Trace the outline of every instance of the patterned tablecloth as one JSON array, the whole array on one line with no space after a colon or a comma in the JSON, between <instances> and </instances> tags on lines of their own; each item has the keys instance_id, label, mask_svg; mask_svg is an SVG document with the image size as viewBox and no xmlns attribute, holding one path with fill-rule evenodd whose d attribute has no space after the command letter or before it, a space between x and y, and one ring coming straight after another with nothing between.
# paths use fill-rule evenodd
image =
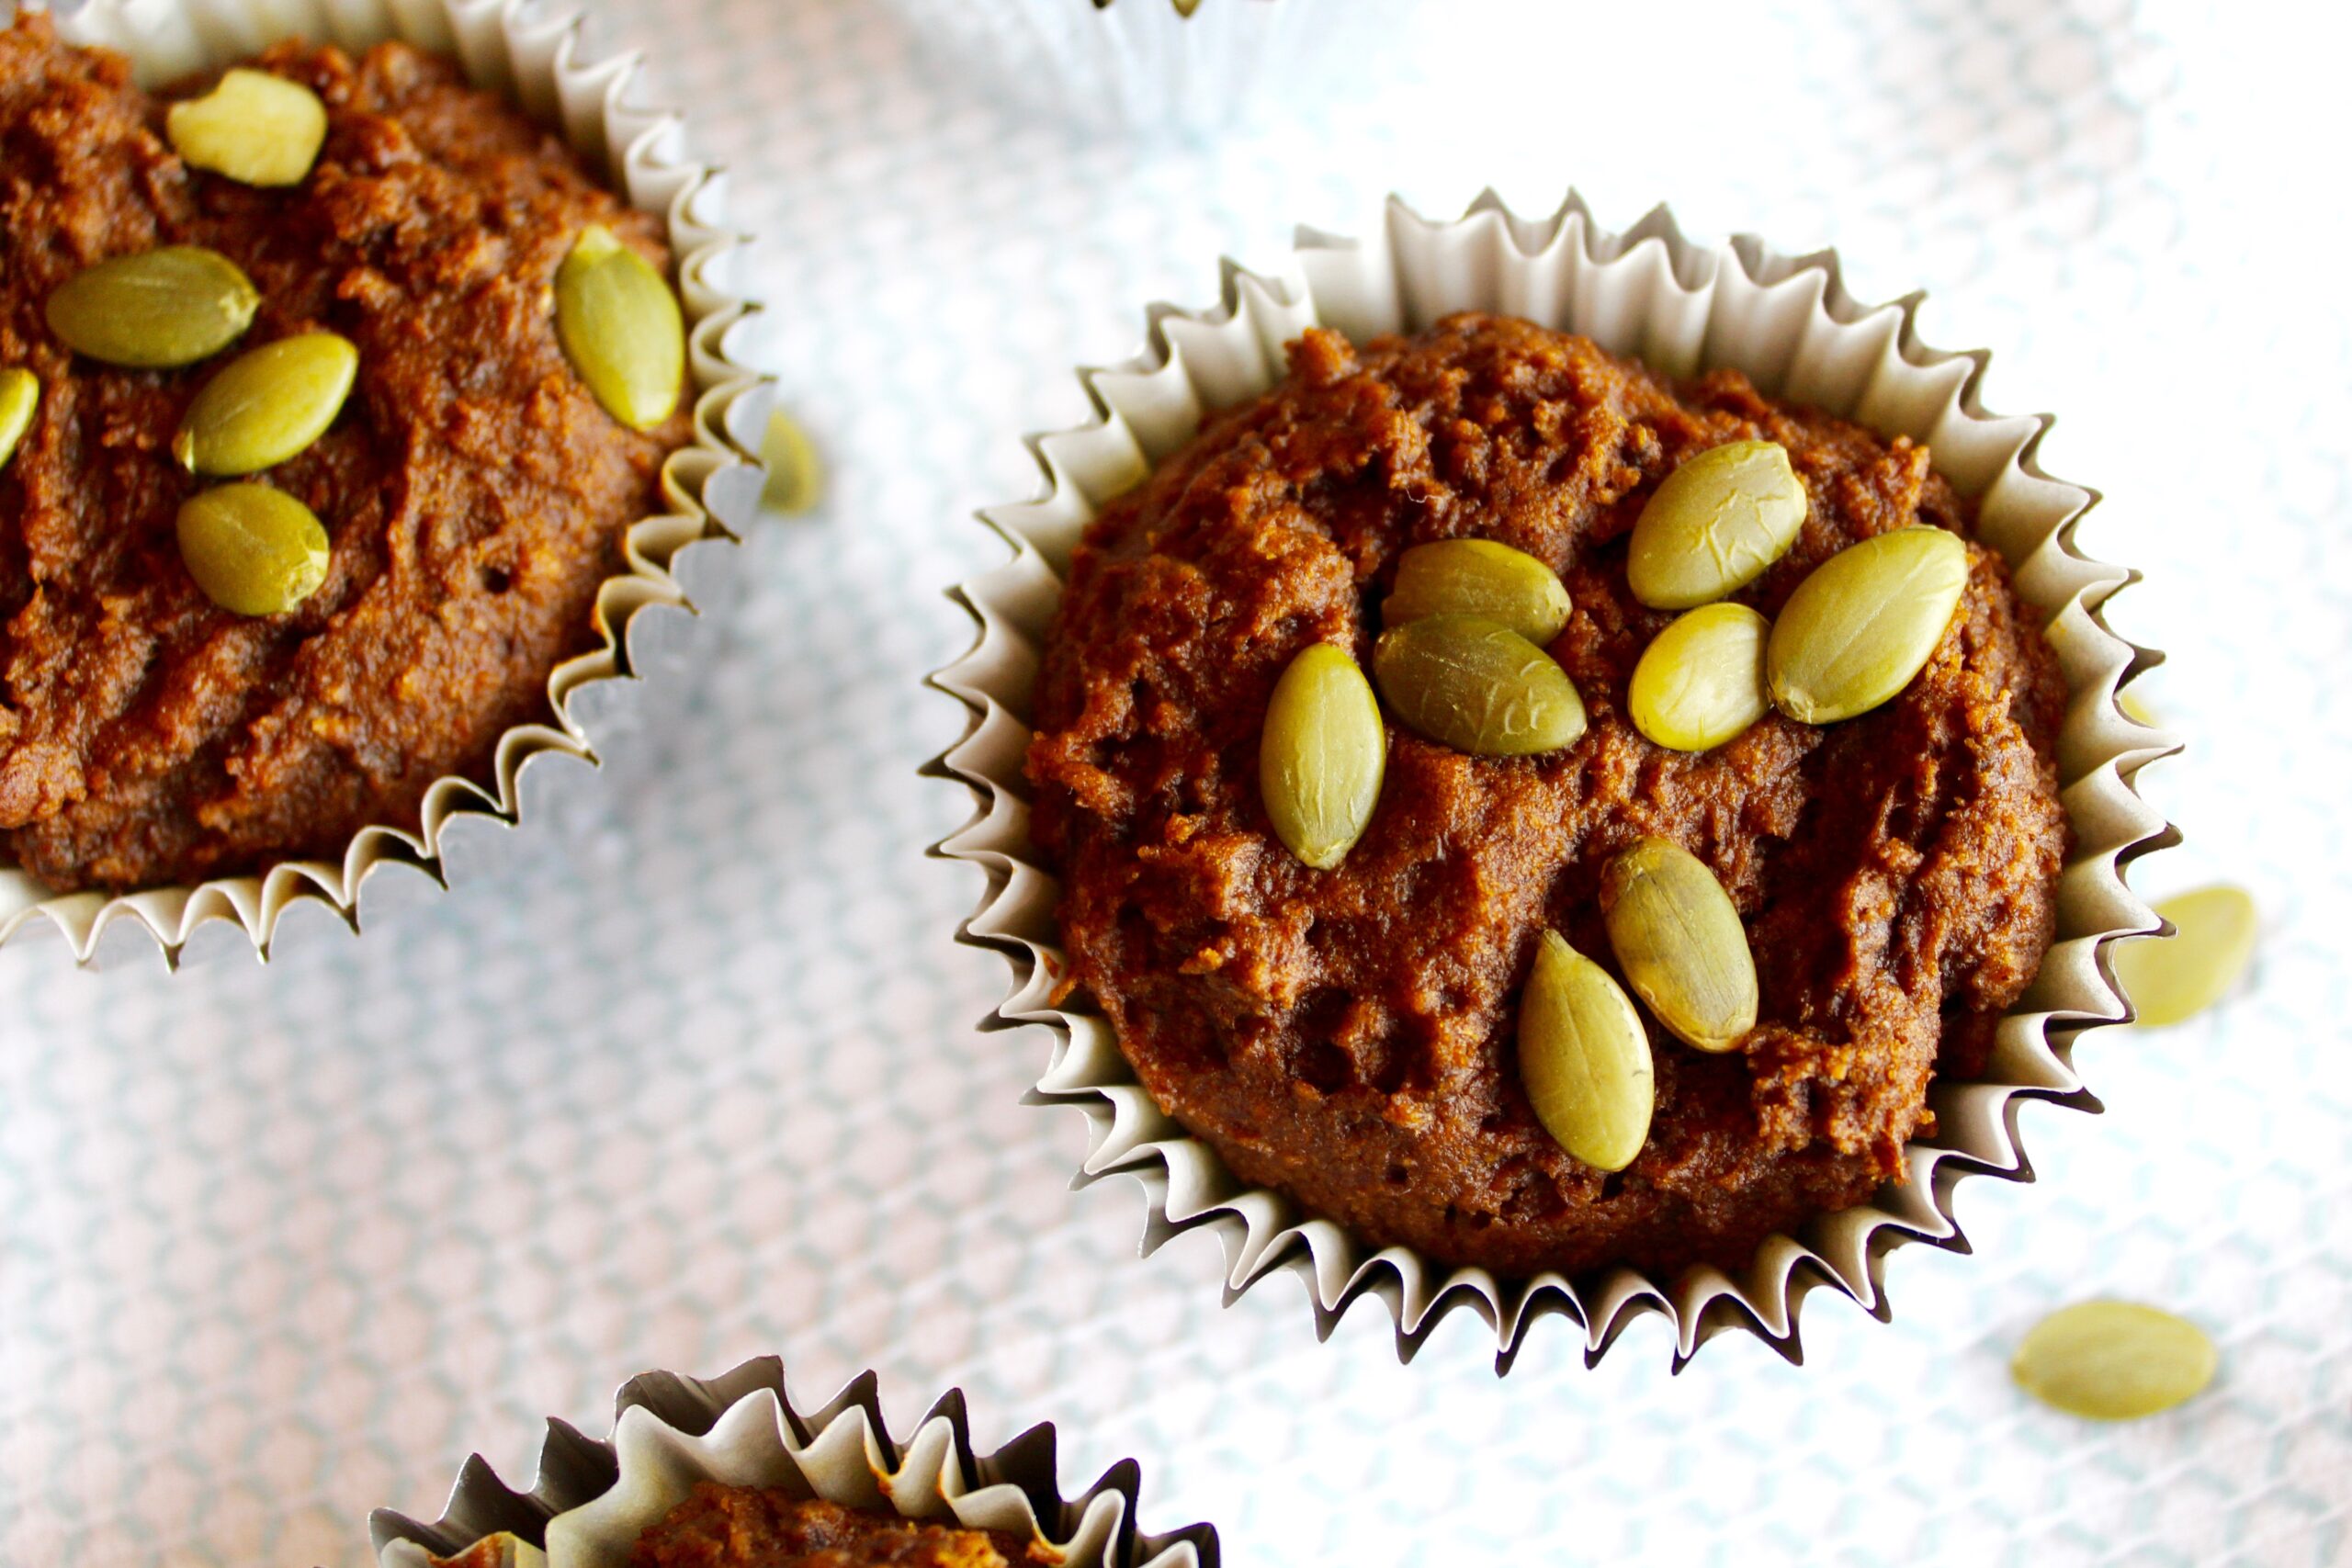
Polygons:
<instances>
[{"instance_id":1,"label":"patterned tablecloth","mask_svg":"<svg viewBox=\"0 0 2352 1568\"><path fill-rule=\"evenodd\" d=\"M2326 13L2279 37L2163 0L1672 7L1430 0L1415 35L1367 41L1345 97L1300 104L1216 145L1139 146L1003 110L967 62L933 61L879 0L615 0L601 36L647 48L765 241L770 358L833 470L826 506L754 536L710 663L574 829L527 834L512 865L367 931L299 931L276 964L74 974L54 943L0 953L0 1562L361 1563L371 1506L432 1513L467 1452L526 1477L546 1414L604 1430L613 1385L650 1366L710 1372L773 1348L811 1393L874 1365L895 1418L962 1384L984 1443L1054 1419L1069 1479L1139 1456L1148 1521L1215 1520L1235 1563L1620 1562L2346 1562L2352 1547L2352 1080L2340 934L2352 926L2340 812L2352 760L2352 314L2336 276L2350 225L2325 160L2346 138ZM1448 212L1490 184L1532 210L1574 182L1618 225L1663 197L1696 234L1754 229L1789 250L1836 243L1863 298L1928 288L1928 341L1996 349L1990 403L2064 414L2044 462L2106 492L2085 544L2148 574L2114 609L2119 629L2174 655L2144 689L2193 750L2147 780L2190 842L2141 868L2143 891L2232 877L2260 897L2267 926L2252 986L2214 1014L2172 1032L2096 1035L2077 1056L2109 1113L2024 1112L2039 1184L1963 1189L1973 1258L1907 1248L1891 1265L1892 1325L1817 1294L1801 1370L1726 1335L1676 1380L1654 1319L1589 1371L1556 1322L1500 1382L1468 1321L1399 1368L1376 1307L1321 1343L1287 1278L1220 1306L1216 1243L1196 1235L1137 1261L1140 1200L1124 1178L1072 1193L1079 1120L1020 1105L1046 1042L973 1028L1003 990L1002 965L948 939L979 891L972 872L923 858L967 804L914 770L958 732L959 710L918 682L969 634L938 590L998 558L969 512L1033 484L1017 435L1084 412L1068 367L1128 353L1148 299L1211 297L1219 254L1278 263L1294 222L1362 229L1387 190ZM2090 1428L2021 1400L2005 1358L2039 1313L2098 1292L2142 1297L2192 1315L2222 1345L2219 1385L2176 1415L2120 1429Z\"/></svg>"}]
</instances>

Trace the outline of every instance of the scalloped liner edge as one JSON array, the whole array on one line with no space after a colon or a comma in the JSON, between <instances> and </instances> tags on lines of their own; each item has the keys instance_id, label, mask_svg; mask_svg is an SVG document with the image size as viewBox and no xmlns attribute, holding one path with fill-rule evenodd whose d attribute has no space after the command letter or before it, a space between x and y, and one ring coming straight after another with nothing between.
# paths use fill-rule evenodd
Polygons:
<instances>
[{"instance_id":1,"label":"scalloped liner edge","mask_svg":"<svg viewBox=\"0 0 2352 1568\"><path fill-rule=\"evenodd\" d=\"M1381 238L1364 244L1302 227L1292 254L1304 288L1221 261L1220 303L1201 312L1149 306L1146 350L1125 362L1079 370L1093 415L1086 424L1024 438L1046 479L1038 496L978 513L1014 553L1006 563L948 591L978 627L973 647L926 681L967 709L966 734L922 771L968 789L976 814L930 853L982 867L988 887L956 940L1005 956L1013 989L983 1027L1044 1024L1053 1036L1051 1062L1028 1099L1083 1110L1091 1143L1077 1185L1124 1173L1142 1183L1148 1206L1142 1252L1192 1229L1214 1229L1225 1248L1227 1303L1272 1273L1288 1268L1305 1281L1320 1339L1365 1295L1387 1303L1400 1360L1410 1361L1440 1322L1459 1308L1476 1312L1496 1334L1496 1374L1509 1373L1537 1319L1557 1313L1583 1329L1585 1364L1594 1365L1634 1320L1654 1312L1668 1319L1678 1373L1715 1333L1738 1325L1800 1364L1799 1307L1813 1289L1826 1284L1883 1322L1892 1315L1883 1279L1886 1256L1911 1240L1967 1252L1952 1201L1959 1179L1982 1172L2022 1182L2034 1178L2016 1132L2018 1105L2037 1100L2097 1112L2100 1106L2072 1071L2071 1046L2085 1029L2132 1020L2106 952L2114 940L2170 931L2122 882L2124 867L2180 838L2132 789L2140 767L2180 750L2177 740L2122 714L2115 696L2163 657L2117 637L2100 611L2139 575L2083 556L2074 536L2098 493L2046 474L2036 459L2052 417L1992 415L1978 399L1990 352L1933 350L1916 332L1921 292L1866 307L1848 294L1834 249L1785 257L1745 233L1714 250L1694 245L1662 203L1621 234L1602 230L1574 189L1549 219L1522 220L1488 189L1452 224L1433 224L1392 196ZM1592 271L1647 256L1657 287L1704 297L1694 336L1668 355L1688 355L1685 374L1713 344L1714 289L1726 265L1758 293L1818 274L1814 308L1841 332L1883 319L1881 353L1957 379L1942 406L1973 424L2020 426L2016 448L1996 473L2077 491L2083 500L2018 558L2069 574L2045 623L2067 647L2070 712L2062 743L2078 728L2075 710L2093 705L2085 723L2103 733L2087 753L2061 747L2062 791L2078 830L2077 791L2110 784L2132 807L2129 830L2076 845L2060 881L2107 911L2109 924L2052 944L2089 942L2088 960L2106 993L2101 1006L2032 1010L2040 981L2001 1021L2030 1032L2041 1057L2018 1082L1938 1083L1939 1139L1910 1145L1907 1183L1888 1183L1865 1204L1810 1222L1811 1243L1783 1234L1768 1238L1739 1279L1702 1266L1661 1281L1621 1267L1578 1281L1550 1274L1504 1281L1477 1268L1448 1268L1399 1247L1374 1251L1273 1190L1246 1185L1148 1100L1097 1013L1051 1007L1044 977L1063 965L1050 922L1052 877L1027 857L1024 802L1013 785L1029 737L1020 665L1035 653L1013 617L1041 623L1060 593L1060 575L1008 513L1066 525L1095 503L1072 482L1067 460L1081 443L1127 443L1140 478L1156 438L1116 413L1103 389L1162 375L1213 332L1247 318L1270 353L1277 325L1315 320L1317 270L1383 263L1400 314L1414 286L1396 235L1479 226L1528 262L1573 235L1580 253L1567 261ZM1971 1128L1982 1153L1941 1145L1952 1126ZM1196 393L1204 369L1189 362L1175 367ZM1640 330L1655 336L1657 310L1644 302ZM2060 621L2079 616L2075 637L2060 637Z\"/></svg>"},{"instance_id":2,"label":"scalloped liner edge","mask_svg":"<svg viewBox=\"0 0 2352 1568\"><path fill-rule=\"evenodd\" d=\"M689 370L695 389L693 441L664 460L660 487L670 512L630 524L624 541L625 570L600 584L593 615L600 646L561 662L548 675L548 714L503 733L493 751L492 790L458 774L435 779L423 796L418 830L373 824L356 834L340 861L283 861L262 873L111 896L93 891L51 895L16 868L0 862L0 945L48 929L63 936L78 965L92 964L110 929L126 921L146 934L175 970L187 945L209 923L235 924L266 963L281 918L297 907L324 903L355 932L361 927L363 891L386 869L403 866L446 890L445 835L460 821L511 830L522 822L526 771L548 757L599 765L586 723L574 710L580 694L610 682L637 682L630 639L639 611L661 605L692 617L700 613L678 579L681 555L703 542L738 543L739 536L713 509L712 484L731 469L758 470L757 459L728 428L740 401L764 391L771 378L731 358L729 338L756 308L720 283L722 270L752 239L725 226L725 170L687 158L681 145L682 115L631 102L642 58L629 53L594 62L582 59L580 13L537 17L534 0L435 0L401 6L389 1L374 20L343 18L337 35L402 36L459 55L475 82L508 93L536 117L557 125L635 207L664 215L689 330ZM162 11L140 0L99 0L59 22L74 39L133 50L151 38L175 71L197 55L221 56L203 40L204 28L275 39L291 30L258 0L239 18ZM543 79L518 68L518 60L545 56Z\"/></svg>"},{"instance_id":3,"label":"scalloped liner edge","mask_svg":"<svg viewBox=\"0 0 2352 1568\"><path fill-rule=\"evenodd\" d=\"M478 1453L465 1463L439 1517L426 1524L387 1507L369 1516L371 1548L387 1563L396 1543L406 1542L434 1555L451 1556L488 1535L507 1530L538 1546L551 1520L605 1497L622 1479L622 1426L650 1418L673 1434L703 1438L749 1402L772 1400L794 1450L815 1450L843 1418L860 1427L874 1489L852 1506L879 1506L888 1499L913 1517L937 1517L957 1500L998 1486L1016 1489L1040 1538L1065 1543L1088 1533L1105 1536L1104 1568L1219 1568L1220 1550L1216 1529L1204 1522L1162 1534L1146 1533L1136 1524L1142 1469L1133 1458L1117 1461L1087 1490L1071 1499L1059 1490L1053 1424L1039 1424L983 1456L973 1446L965 1394L954 1388L933 1403L904 1446L891 1438L874 1371L861 1373L813 1412L802 1413L791 1401L780 1359L767 1355L706 1382L666 1371L646 1372L625 1382L615 1395L614 1436L593 1439L561 1420L549 1419L533 1479L526 1489L509 1488ZM939 1480L914 1502L896 1496L891 1484L899 1475L922 1475L927 1464L937 1467ZM1102 1510L1107 1499L1116 1517L1105 1530ZM944 1438L946 1452L923 1454Z\"/></svg>"}]
</instances>

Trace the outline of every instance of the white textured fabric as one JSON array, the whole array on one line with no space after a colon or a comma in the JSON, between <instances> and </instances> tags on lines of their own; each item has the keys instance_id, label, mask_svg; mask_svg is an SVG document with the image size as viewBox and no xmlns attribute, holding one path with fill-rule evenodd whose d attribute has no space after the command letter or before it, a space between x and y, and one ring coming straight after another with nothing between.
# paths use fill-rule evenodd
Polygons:
<instances>
[{"instance_id":1,"label":"white textured fabric","mask_svg":"<svg viewBox=\"0 0 2352 1568\"><path fill-rule=\"evenodd\" d=\"M1437 0L1336 98L1298 106L1236 141L1142 147L1001 108L980 58L943 64L867 0L615 0L604 36L647 48L765 246L770 362L832 465L823 512L766 528L739 558L744 593L705 666L573 830L520 834L513 860L356 938L321 930L269 966L73 974L55 943L0 953L0 1562L362 1563L370 1506L431 1514L469 1450L524 1479L548 1414L604 1431L611 1386L648 1366L709 1372L775 1349L805 1389L878 1367L899 1422L960 1383L984 1445L1053 1419L1068 1483L1136 1456L1147 1526L1214 1519L1232 1562L1461 1563L1510 1551L1567 1562L2342 1562L2352 1549L2352 1083L2339 933L2352 924L2341 816L2351 750L2352 316L2333 274L2352 229L2324 156L2345 141L2327 17L2309 12L2291 39L2175 4L1625 6ZM1363 230L1389 189L1442 213L1490 183L1532 211L1574 182L1613 224L1667 198L1690 231L1839 245L1859 297L1928 288L1928 340L1995 350L1991 406L2059 411L2046 465L2106 491L2084 546L2150 575L2112 607L2119 630L2174 655L2144 689L2193 750L2145 781L2189 843L2150 863L2148 893L2227 876L2256 891L2267 924L2253 985L2213 1015L2171 1032L2095 1035L2076 1061L2109 1113L2023 1112L2038 1186L1969 1183L1959 1201L1976 1255L1897 1254L1891 1325L1816 1298L1801 1370L1726 1335L1671 1381L1645 1325L1592 1372L1568 1333L1542 1334L1499 1382L1479 1325L1450 1325L1399 1368L1385 1314L1359 1309L1322 1345L1286 1280L1220 1307L1216 1243L1195 1236L1136 1261L1141 1201L1124 1179L1068 1191L1085 1139L1069 1112L1020 1106L1046 1042L972 1029L1004 990L999 962L948 941L978 886L920 851L963 821L964 795L913 772L959 732L957 705L918 685L968 634L937 589L1001 558L968 513L1033 484L1017 434L1082 416L1070 366L1130 351L1146 300L1209 299L1218 254L1277 260L1295 222ZM2108 1292L2185 1311L2221 1340L2221 1382L2182 1412L2128 1428L2091 1428L2024 1402L2006 1378L2008 1348L2047 1307Z\"/></svg>"}]
</instances>

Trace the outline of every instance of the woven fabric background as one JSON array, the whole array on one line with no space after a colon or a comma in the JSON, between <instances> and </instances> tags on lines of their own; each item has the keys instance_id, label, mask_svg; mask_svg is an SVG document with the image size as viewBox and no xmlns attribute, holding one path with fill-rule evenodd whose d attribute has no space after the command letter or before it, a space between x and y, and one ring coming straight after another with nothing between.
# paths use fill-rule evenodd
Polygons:
<instances>
[{"instance_id":1,"label":"woven fabric background","mask_svg":"<svg viewBox=\"0 0 2352 1568\"><path fill-rule=\"evenodd\" d=\"M1215 1521L1236 1565L1311 1562L2340 1563L2352 1561L2352 1077L2341 933L2352 926L2341 811L2352 762L2352 314L2337 277L2352 220L2335 192L2344 26L2313 7L2286 34L2172 0L1642 6L1429 0L1408 28L1329 39L1331 89L1210 144L1123 141L1002 107L981 59L935 59L882 0L605 0L596 36L646 51L764 244L766 357L831 466L823 509L762 526L740 558L741 602L705 629L707 660L570 828L525 833L509 865L368 930L298 929L272 964L71 973L55 943L0 953L0 1562L359 1564L373 1506L432 1515L469 1451L526 1479L546 1415L604 1431L614 1384L648 1367L711 1372L774 1349L812 1397L873 1365L896 1423L961 1384L983 1444L1053 1419L1069 1482L1139 1457L1148 1522ZM1192 1236L1138 1261L1141 1201L1124 1178L1073 1192L1079 1120L1019 1104L1046 1041L975 1029L1004 989L1000 961L951 944L976 874L923 858L967 802L914 770L959 733L956 705L919 685L970 633L939 590L1000 558L972 509L1032 489L1019 434L1083 415L1070 367L1130 353L1149 299L1207 300L1221 254L1276 265L1295 223L1363 231L1389 190L1448 213L1490 185L1533 211L1574 184L1617 226L1664 198L1696 235L1753 230L1790 251L1836 243L1861 298L1927 288L1929 342L1995 349L1991 405L2062 413L2043 462L2105 492L2085 546L2148 574L2114 606L2118 629L2174 657L2143 690L2192 749L2145 781L2189 840L2141 868L2143 892L2239 880L2267 918L2252 985L2183 1028L2094 1035L2077 1056L2109 1113L2024 1112L2038 1184L1969 1183L1958 1204L1975 1255L1904 1249L1890 1265L1891 1325L1816 1293L1801 1370L1726 1335L1677 1379L1654 1321L1589 1371L1555 1321L1500 1382L1466 1321L1400 1368L1376 1305L1318 1345L1300 1289L1285 1277L1222 1307L1216 1244ZM2111 1292L2188 1313L2222 1343L2218 1386L2165 1418L2098 1429L2023 1401L2004 1364L2022 1330L2052 1305Z\"/></svg>"}]
</instances>

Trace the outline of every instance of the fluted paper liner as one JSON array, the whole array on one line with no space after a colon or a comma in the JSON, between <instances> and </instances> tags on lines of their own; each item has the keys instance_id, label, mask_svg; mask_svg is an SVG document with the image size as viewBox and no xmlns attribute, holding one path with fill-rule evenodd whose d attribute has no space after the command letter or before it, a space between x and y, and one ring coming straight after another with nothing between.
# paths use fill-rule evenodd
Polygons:
<instances>
[{"instance_id":1,"label":"fluted paper liner","mask_svg":"<svg viewBox=\"0 0 2352 1568\"><path fill-rule=\"evenodd\" d=\"M1808 1290L1825 1284L1885 1319L1884 1257L1911 1239L1966 1251L1951 1198L1959 1178L1980 1171L2030 1181L2014 1111L2026 1099L2098 1110L2070 1062L2080 1032L2132 1016L2103 958L2109 942L2166 929L2122 879L2125 865L2178 835L2133 792L2136 770L2176 744L2120 711L2117 692L2161 657L2120 639L2101 620L2101 605L2135 575L2081 555L2073 533L2097 493L2044 474L2033 458L2049 417L1993 415L1976 400L1988 355L1928 349L1913 328L1919 296L1868 307L1847 295L1833 251L1788 257L1749 236L1711 249L1686 239L1663 207L1621 235L1600 227L1575 194L1549 219L1521 219L1489 192L1455 222L1429 221L1392 199L1381 235L1363 244L1302 229L1287 276L1264 276L1226 263L1222 303L1204 312L1154 307L1147 352L1122 366L1080 372L1097 412L1087 425L1032 439L1046 484L1039 499L982 512L1015 558L953 591L980 626L974 649L933 679L971 710L969 732L930 770L970 786L978 814L935 852L984 868L989 889L958 939L1006 955L1015 982L995 1021L1047 1025L1056 1042L1033 1100L1083 1108L1092 1133L1080 1179L1134 1174L1148 1193L1147 1252L1179 1232L1207 1225L1224 1239L1228 1299L1286 1266L1305 1279L1321 1335L1365 1295L1385 1300L1408 1361L1448 1311L1476 1311L1493 1329L1498 1374L1509 1371L1536 1319L1557 1313L1580 1327L1590 1364L1644 1312L1668 1319L1677 1371L1716 1332L1738 1324L1800 1361L1799 1307ZM1692 1267L1667 1279L1620 1267L1586 1277L1500 1278L1396 1247L1378 1250L1272 1190L1246 1184L1150 1100L1100 1013L1051 1002L1064 963L1054 918L1057 886L1031 847L1023 766L1038 651L1077 541L1095 511L1192 438L1204 414L1260 395L1283 375L1284 343L1317 321L1361 340L1474 308L1580 333L1678 377L1736 366L1763 390L1928 444L1936 468L1979 503L1979 536L2007 560L2019 595L2041 614L2071 694L2058 745L2061 791L2075 842L2059 882L2056 937L2031 987L2000 1021L1985 1079L1935 1084L1936 1135L1910 1143L1905 1182L1884 1184L1870 1201L1768 1239L1743 1270Z\"/></svg>"},{"instance_id":2,"label":"fluted paper liner","mask_svg":"<svg viewBox=\"0 0 2352 1568\"><path fill-rule=\"evenodd\" d=\"M1311 85L1341 91L1349 82L1355 44L1384 44L1412 8L1413 0L1203 0L1190 17L1167 0L895 0L922 39L960 68L976 60L993 71L1000 87L1035 110L1063 115L1084 125L1147 133L1204 134L1252 113L1274 96Z\"/></svg>"},{"instance_id":3,"label":"fluted paper liner","mask_svg":"<svg viewBox=\"0 0 2352 1568\"><path fill-rule=\"evenodd\" d=\"M726 227L724 177L686 154L678 117L635 102L638 59L584 60L577 16L517 0L96 0L58 20L66 37L122 51L148 85L248 57L278 39L297 35L357 49L394 37L460 59L476 85L504 92L564 136L635 207L664 215L689 332L689 367L695 396L693 441L665 461L661 487L668 513L629 525L623 572L603 582L594 610L599 646L550 671L545 718L509 729L499 740L488 786L454 774L435 781L424 795L418 829L386 825L363 828L338 861L284 861L264 873L113 896L93 891L59 895L0 861L0 942L54 927L84 964L159 946L169 964L211 945L248 946L266 960L290 913L323 909L356 929L364 890L370 913L447 883L452 862L497 854L493 844L526 813L545 815L600 761L590 734L623 727L649 670L673 660L682 631L722 574L707 544L731 543L757 506L756 423L769 396L761 378L730 358L729 335L748 310L741 295L744 237Z\"/></svg>"},{"instance_id":4,"label":"fluted paper liner","mask_svg":"<svg viewBox=\"0 0 2352 1568\"><path fill-rule=\"evenodd\" d=\"M1199 1524L1164 1535L1145 1534L1135 1521L1141 1471L1134 1460L1120 1460L1081 1495L1065 1500L1057 1479L1054 1427L1042 1424L986 1456L973 1448L963 1393L953 1390L937 1401L902 1445L889 1436L873 1372L865 1373L811 1415L795 1408L776 1358L760 1358L708 1382L658 1371L635 1378L618 1391L613 1437L594 1440L563 1422L550 1420L535 1479L526 1491L509 1489L477 1455L465 1465L441 1517L428 1525L385 1508L369 1519L379 1568L425 1568L429 1556L450 1557L486 1536L505 1530L546 1550L550 1568L625 1568L632 1541L707 1479L728 1484L781 1488L838 1504L1027 1537L1044 1544L1059 1568L1217 1568L1219 1545L1214 1529Z\"/></svg>"}]
</instances>

